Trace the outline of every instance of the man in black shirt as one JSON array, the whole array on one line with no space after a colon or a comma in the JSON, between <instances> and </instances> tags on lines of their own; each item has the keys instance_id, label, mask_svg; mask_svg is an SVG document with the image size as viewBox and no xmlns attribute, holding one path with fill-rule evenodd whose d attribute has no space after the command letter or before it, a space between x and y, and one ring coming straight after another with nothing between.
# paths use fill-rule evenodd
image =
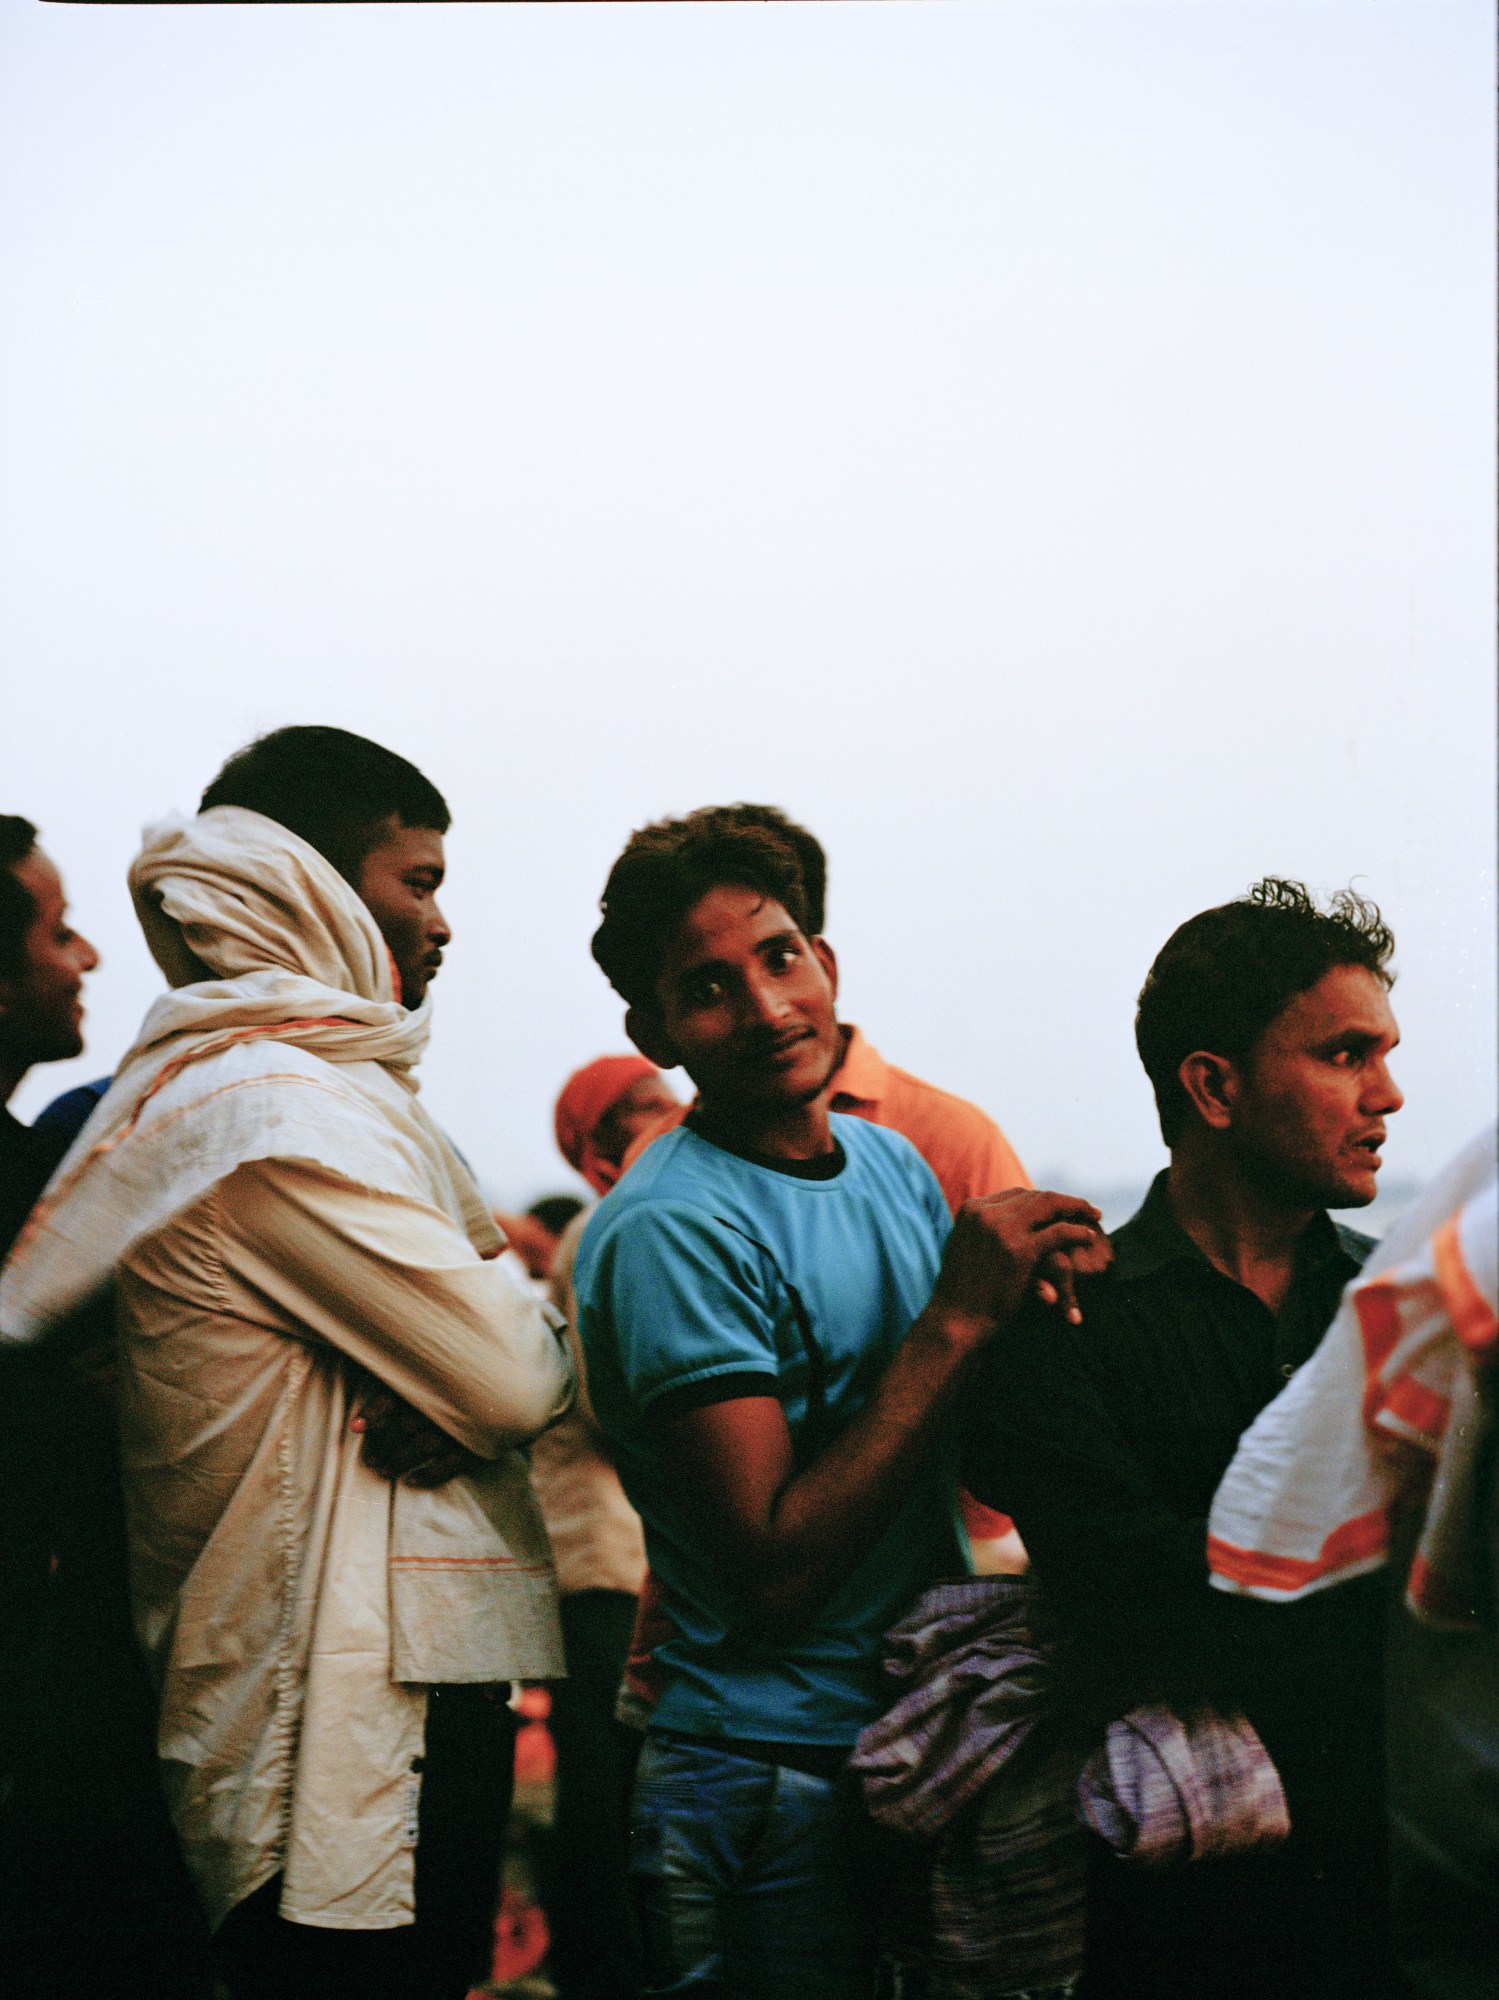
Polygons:
<instances>
[{"instance_id":1,"label":"man in black shirt","mask_svg":"<svg viewBox=\"0 0 1499 2000\"><path fill-rule=\"evenodd\" d=\"M965 1482L982 1500L1011 1514L1027 1545L1058 1645L1059 1686L1066 1711L1095 1742L1108 1722L1143 1702L1243 1710L1281 1771L1294 1831L1284 1849L1152 1874L1095 1848L1091 1864L1087 2000L1216 2000L1216 1996L1373 1994L1383 1990L1377 1585L1348 1585L1293 1607L1267 1607L1213 1593L1207 1580L1206 1515L1241 1434L1314 1349L1371 1241L1333 1223L1326 1211L1372 1202L1387 1119L1403 1102L1386 1065L1398 1035L1388 998L1393 940L1373 907L1346 893L1322 911L1299 885L1268 878L1240 901L1203 913L1178 929L1157 958L1141 994L1136 1031L1171 1157L1137 1215L1113 1236L1113 1267L1080 1289L1081 1325L1021 1316L985 1356L967 1440Z\"/></svg>"}]
</instances>

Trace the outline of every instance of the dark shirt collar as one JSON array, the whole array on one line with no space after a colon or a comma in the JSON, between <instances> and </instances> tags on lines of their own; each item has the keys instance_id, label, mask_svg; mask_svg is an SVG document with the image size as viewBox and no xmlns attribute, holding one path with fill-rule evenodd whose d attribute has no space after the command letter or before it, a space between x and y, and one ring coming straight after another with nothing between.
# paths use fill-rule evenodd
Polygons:
<instances>
[{"instance_id":1,"label":"dark shirt collar","mask_svg":"<svg viewBox=\"0 0 1499 2000\"><path fill-rule=\"evenodd\" d=\"M1168 1169L1162 1169L1153 1181L1144 1201L1132 1219L1110 1235L1115 1254L1112 1269L1114 1277L1127 1280L1149 1276L1185 1260L1216 1271L1210 1260L1177 1222L1168 1193ZM1326 1211L1319 1211L1297 1243L1297 1265L1303 1269L1330 1269L1340 1266L1342 1283L1357 1273L1373 1247L1375 1240L1334 1222Z\"/></svg>"}]
</instances>

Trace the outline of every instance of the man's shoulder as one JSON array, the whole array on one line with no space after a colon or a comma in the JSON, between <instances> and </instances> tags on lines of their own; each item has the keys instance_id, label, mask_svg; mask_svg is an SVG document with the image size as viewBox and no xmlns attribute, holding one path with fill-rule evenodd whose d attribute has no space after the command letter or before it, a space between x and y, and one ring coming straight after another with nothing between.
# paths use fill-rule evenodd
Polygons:
<instances>
[{"instance_id":1,"label":"man's shoulder","mask_svg":"<svg viewBox=\"0 0 1499 2000\"><path fill-rule=\"evenodd\" d=\"M689 1237L700 1239L724 1232L724 1211L736 1207L734 1178L719 1162L735 1165L732 1157L698 1139L684 1126L664 1133L585 1218L578 1241L575 1270L578 1287L586 1285L605 1251L625 1240L633 1246L658 1245L664 1249Z\"/></svg>"},{"instance_id":2,"label":"man's shoulder","mask_svg":"<svg viewBox=\"0 0 1499 2000\"><path fill-rule=\"evenodd\" d=\"M936 1174L953 1208L972 1197L1031 1185L1018 1155L995 1120L977 1104L890 1065L888 1093L881 1112L882 1121L907 1135Z\"/></svg>"},{"instance_id":3,"label":"man's shoulder","mask_svg":"<svg viewBox=\"0 0 1499 2000\"><path fill-rule=\"evenodd\" d=\"M849 1158L860 1163L869 1160L889 1162L905 1171L913 1160L921 1165L921 1156L911 1139L897 1127L875 1123L852 1112L831 1112L829 1122L834 1136Z\"/></svg>"},{"instance_id":4,"label":"man's shoulder","mask_svg":"<svg viewBox=\"0 0 1499 2000\"><path fill-rule=\"evenodd\" d=\"M875 1183L905 1207L912 1200L939 1213L945 1225L950 1219L949 1208L943 1189L925 1155L909 1135L892 1126L875 1124L854 1114L833 1113L830 1120L835 1137L843 1147L854 1171L845 1178L849 1190Z\"/></svg>"},{"instance_id":5,"label":"man's shoulder","mask_svg":"<svg viewBox=\"0 0 1499 2000\"><path fill-rule=\"evenodd\" d=\"M941 1126L955 1137L990 1138L1000 1131L995 1120L977 1104L890 1063L887 1067L891 1098L899 1108Z\"/></svg>"}]
</instances>

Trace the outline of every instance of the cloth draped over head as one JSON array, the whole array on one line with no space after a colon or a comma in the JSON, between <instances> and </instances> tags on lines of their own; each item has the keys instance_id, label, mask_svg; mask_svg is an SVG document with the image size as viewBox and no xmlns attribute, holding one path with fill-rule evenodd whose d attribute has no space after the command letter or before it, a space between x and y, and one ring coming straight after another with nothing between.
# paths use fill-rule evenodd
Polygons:
<instances>
[{"instance_id":1,"label":"cloth draped over head","mask_svg":"<svg viewBox=\"0 0 1499 2000\"><path fill-rule=\"evenodd\" d=\"M622 1167L600 1155L594 1143L594 1132L602 1119L636 1081L659 1074L657 1067L640 1054L601 1057L571 1075L555 1104L554 1125L557 1144L565 1159L601 1195L618 1181Z\"/></svg>"},{"instance_id":2,"label":"cloth draped over head","mask_svg":"<svg viewBox=\"0 0 1499 2000\"><path fill-rule=\"evenodd\" d=\"M1499 1346L1499 1184L1495 1131L1487 1131L1468 1147L1402 1217L1352 1286L1317 1352L1247 1431L1214 1499L1209 1526L1211 1581L1222 1590L1288 1602L1386 1563L1396 1514L1410 1501L1424 1502L1424 1524L1407 1585L1407 1606L1428 1624L1457 1631L1472 1629L1485 1613L1485 1560L1475 1506L1476 1484L1494 1426L1492 1385Z\"/></svg>"},{"instance_id":3,"label":"cloth draped over head","mask_svg":"<svg viewBox=\"0 0 1499 2000\"><path fill-rule=\"evenodd\" d=\"M417 1100L414 1070L429 1037L429 1007L404 1008L380 929L354 890L316 850L278 823L246 809L223 807L149 828L129 881L146 937L173 988L154 1003L111 1085L54 1175L0 1279L0 1337L35 1341L104 1286L122 1257L241 1168L269 1160L314 1167L353 1186L439 1212L453 1225L455 1257L496 1258L504 1241L458 1154ZM328 1560L297 1609L307 1639L286 1820L282 1913L372 1897L410 1908L410 1854L371 1878L366 1847L329 1840L325 1801L341 1797L351 1729L367 1698L379 1726L419 1750L427 1686L503 1680L562 1671L562 1656L545 1534L519 1453L508 1450L431 1490L385 1481L365 1464L344 1420L360 1388L336 1349L309 1337L286 1379L309 1438L322 1425L317 1493L327 1501ZM173 1805L181 1831L189 1797L205 1823L231 1809L189 1785ZM203 1748L201 1777L233 1767L233 1745ZM223 1878L198 1871L210 1916ZM549 1314L516 1280L517 1310Z\"/></svg>"},{"instance_id":4,"label":"cloth draped over head","mask_svg":"<svg viewBox=\"0 0 1499 2000\"><path fill-rule=\"evenodd\" d=\"M430 1002L408 1011L399 1000L389 952L369 910L323 855L280 824L246 809L220 806L192 820L174 818L148 829L129 880L147 942L173 988L152 1006L114 1081L68 1152L22 1234L0 1284L0 1337L29 1340L100 1291L121 1256L246 1162L276 1158L309 1161L371 1190L430 1201L455 1217L479 1253L493 1255L503 1242L456 1151L417 1103L414 1071L430 1035Z\"/></svg>"}]
</instances>

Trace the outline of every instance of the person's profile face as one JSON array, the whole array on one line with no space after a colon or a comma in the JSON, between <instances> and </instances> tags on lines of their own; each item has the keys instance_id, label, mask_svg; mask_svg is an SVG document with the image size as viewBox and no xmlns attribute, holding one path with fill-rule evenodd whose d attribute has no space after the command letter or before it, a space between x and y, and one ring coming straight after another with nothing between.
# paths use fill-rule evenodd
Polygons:
<instances>
[{"instance_id":1,"label":"person's profile face","mask_svg":"<svg viewBox=\"0 0 1499 2000\"><path fill-rule=\"evenodd\" d=\"M67 1059L82 1053L83 979L99 963L97 950L69 924L66 896L58 870L40 848L35 848L11 869L16 880L29 892L36 909L23 944L23 962L20 974L0 980L0 1031L11 1059L25 1065Z\"/></svg>"},{"instance_id":2,"label":"person's profile face","mask_svg":"<svg viewBox=\"0 0 1499 2000\"><path fill-rule=\"evenodd\" d=\"M397 969L401 1000L408 1009L420 1006L452 935L436 899L445 875L444 836L431 828L407 828L392 814L378 843L365 854L356 887L381 932Z\"/></svg>"},{"instance_id":3,"label":"person's profile face","mask_svg":"<svg viewBox=\"0 0 1499 2000\"><path fill-rule=\"evenodd\" d=\"M741 1113L771 1112L811 1102L825 1087L841 1052L835 1013L836 967L831 951L822 939L807 939L784 907L749 885L727 884L709 890L684 917L664 954L653 1015L663 1034L663 1051L686 1068L706 1104Z\"/></svg>"},{"instance_id":4,"label":"person's profile face","mask_svg":"<svg viewBox=\"0 0 1499 2000\"><path fill-rule=\"evenodd\" d=\"M1247 1062L1240 1064L1232 1130L1235 1147L1256 1179L1296 1206L1335 1208L1365 1206L1374 1200L1387 1119L1404 1103L1387 1065L1400 1036L1384 982L1362 966L1337 966L1288 1003L1260 1035Z\"/></svg>"}]
</instances>

